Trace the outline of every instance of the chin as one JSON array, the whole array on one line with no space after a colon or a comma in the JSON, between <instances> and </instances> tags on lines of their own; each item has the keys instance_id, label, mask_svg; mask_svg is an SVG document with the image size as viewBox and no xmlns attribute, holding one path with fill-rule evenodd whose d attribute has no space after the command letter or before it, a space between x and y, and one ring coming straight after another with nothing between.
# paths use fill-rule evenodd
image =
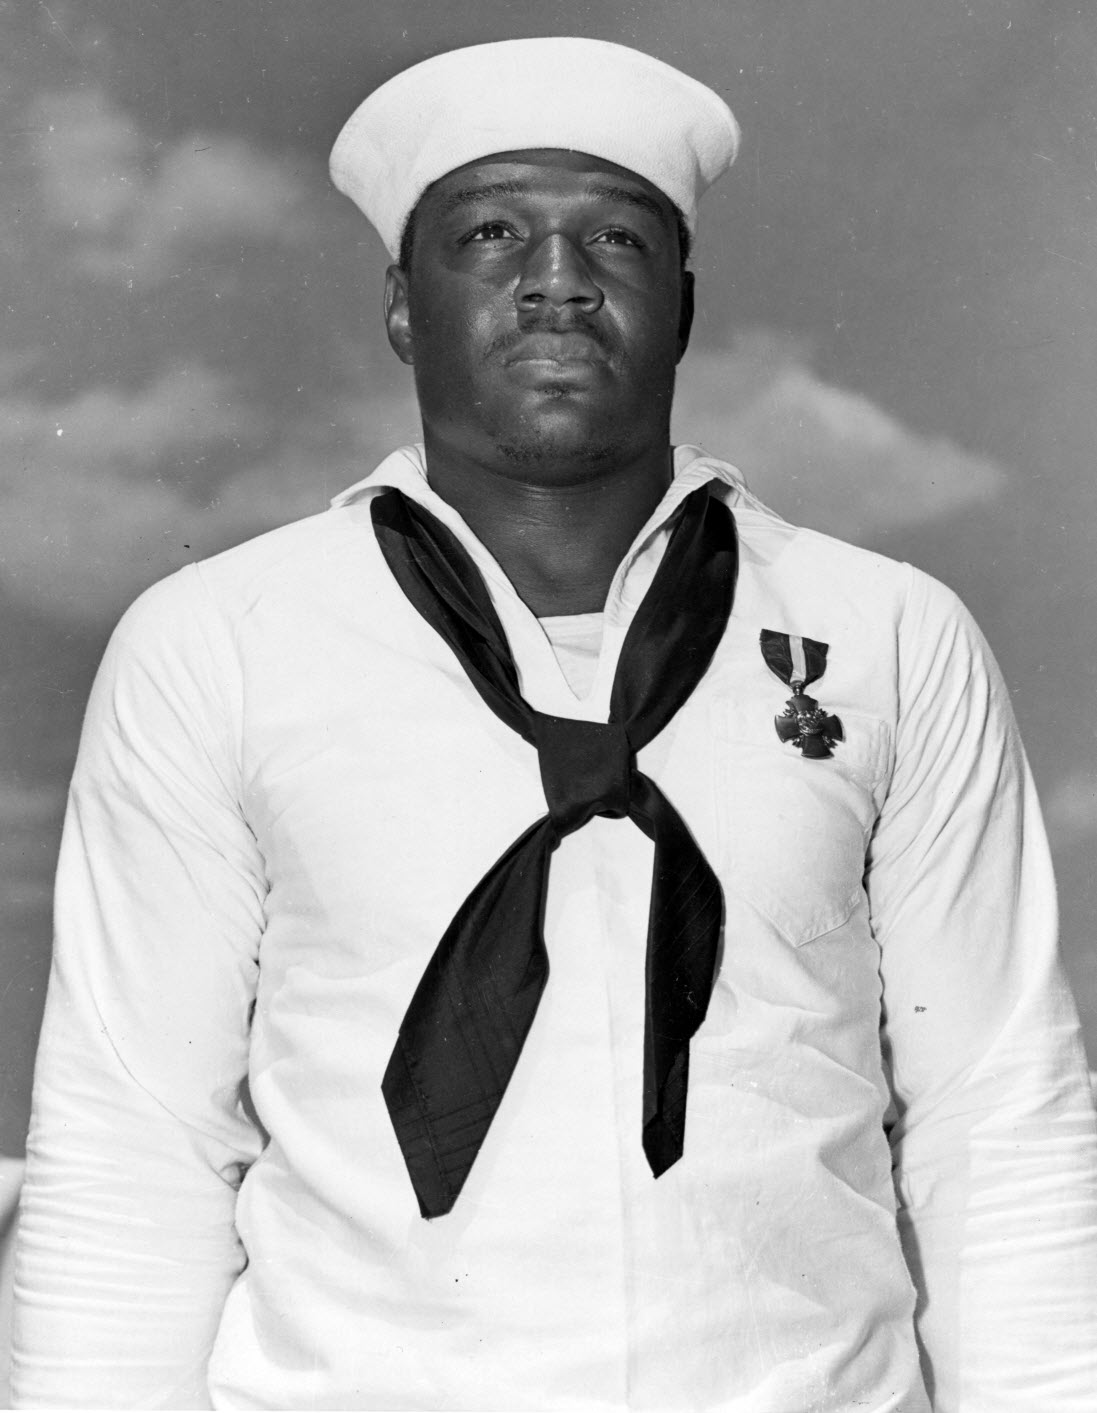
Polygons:
<instances>
[{"instance_id":1,"label":"chin","mask_svg":"<svg viewBox=\"0 0 1097 1413\"><path fill-rule=\"evenodd\" d=\"M610 437L604 434L575 436L553 435L526 429L512 436L502 435L496 440L495 449L500 458L516 468L528 469L538 467L548 470L558 468L562 472L572 469L592 469L621 459L628 451L626 437Z\"/></svg>"},{"instance_id":2,"label":"chin","mask_svg":"<svg viewBox=\"0 0 1097 1413\"><path fill-rule=\"evenodd\" d=\"M536 414L515 419L508 425L497 426L492 440L498 456L513 467L525 469L539 467L565 476L569 470L597 469L609 463L629 459L637 455L637 424L623 424L620 419L591 416L590 409L581 407L565 396L538 409ZM650 437L643 437L644 446L650 445Z\"/></svg>"}]
</instances>

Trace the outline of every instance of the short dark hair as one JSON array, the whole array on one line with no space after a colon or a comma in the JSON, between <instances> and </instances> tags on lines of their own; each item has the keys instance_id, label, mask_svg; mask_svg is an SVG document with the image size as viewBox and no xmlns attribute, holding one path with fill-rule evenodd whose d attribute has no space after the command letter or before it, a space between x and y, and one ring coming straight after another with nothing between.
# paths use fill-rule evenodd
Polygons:
<instances>
[{"instance_id":1,"label":"short dark hair","mask_svg":"<svg viewBox=\"0 0 1097 1413\"><path fill-rule=\"evenodd\" d=\"M399 245L398 263L405 273L409 274L419 202L410 213L404 226ZM684 271L692 251L692 237L682 212L676 204L671 203L677 226L680 261L681 266Z\"/></svg>"}]
</instances>

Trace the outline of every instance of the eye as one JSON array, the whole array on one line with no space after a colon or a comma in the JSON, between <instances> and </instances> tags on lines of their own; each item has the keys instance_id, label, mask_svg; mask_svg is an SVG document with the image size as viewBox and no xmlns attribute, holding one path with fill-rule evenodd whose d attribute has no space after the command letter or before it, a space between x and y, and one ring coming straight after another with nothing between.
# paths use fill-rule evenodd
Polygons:
<instances>
[{"instance_id":1,"label":"eye","mask_svg":"<svg viewBox=\"0 0 1097 1413\"><path fill-rule=\"evenodd\" d=\"M643 248L643 242L631 232L623 228L610 228L601 232L594 238L595 242L611 244L620 244L639 248Z\"/></svg>"},{"instance_id":2,"label":"eye","mask_svg":"<svg viewBox=\"0 0 1097 1413\"><path fill-rule=\"evenodd\" d=\"M500 221L490 221L474 229L465 236L462 243L477 242L488 242L515 238L515 233L511 227Z\"/></svg>"}]
</instances>

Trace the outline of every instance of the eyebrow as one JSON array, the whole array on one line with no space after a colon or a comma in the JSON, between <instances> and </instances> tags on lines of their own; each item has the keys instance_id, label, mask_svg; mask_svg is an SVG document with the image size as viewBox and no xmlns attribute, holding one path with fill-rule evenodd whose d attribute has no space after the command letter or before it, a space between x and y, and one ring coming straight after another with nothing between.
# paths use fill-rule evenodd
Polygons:
<instances>
[{"instance_id":1,"label":"eyebrow","mask_svg":"<svg viewBox=\"0 0 1097 1413\"><path fill-rule=\"evenodd\" d=\"M655 199L643 193L630 188L616 185L599 183L588 188L588 194L595 198L632 206L646 211L656 217L664 227L668 225L666 212Z\"/></svg>"},{"instance_id":2,"label":"eyebrow","mask_svg":"<svg viewBox=\"0 0 1097 1413\"><path fill-rule=\"evenodd\" d=\"M515 181L501 181L459 189L447 195L443 203L443 214L447 214L462 206L502 197L527 194L530 189L527 183Z\"/></svg>"},{"instance_id":3,"label":"eyebrow","mask_svg":"<svg viewBox=\"0 0 1097 1413\"><path fill-rule=\"evenodd\" d=\"M512 179L458 189L444 198L442 214L447 215L463 206L505 197L528 195L535 189L527 182ZM655 216L664 227L668 227L667 215L660 204L652 197L624 186L602 183L596 183L585 189L585 195L594 200L604 200L635 207Z\"/></svg>"}]
</instances>

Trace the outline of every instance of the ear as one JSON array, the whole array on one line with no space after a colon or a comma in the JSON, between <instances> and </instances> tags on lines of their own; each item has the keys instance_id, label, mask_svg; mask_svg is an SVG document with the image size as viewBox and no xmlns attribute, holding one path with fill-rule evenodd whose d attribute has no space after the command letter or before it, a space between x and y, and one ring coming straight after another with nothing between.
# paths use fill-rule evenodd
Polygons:
<instances>
[{"instance_id":1,"label":"ear","mask_svg":"<svg viewBox=\"0 0 1097 1413\"><path fill-rule=\"evenodd\" d=\"M681 360L688 346L694 315L694 273L688 270L681 273L681 297L678 334L678 348L677 361Z\"/></svg>"},{"instance_id":2,"label":"ear","mask_svg":"<svg viewBox=\"0 0 1097 1413\"><path fill-rule=\"evenodd\" d=\"M384 315L389 343L396 355L403 363L411 366L414 362L409 312L408 276L401 266L394 264L387 268L384 298Z\"/></svg>"}]
</instances>

